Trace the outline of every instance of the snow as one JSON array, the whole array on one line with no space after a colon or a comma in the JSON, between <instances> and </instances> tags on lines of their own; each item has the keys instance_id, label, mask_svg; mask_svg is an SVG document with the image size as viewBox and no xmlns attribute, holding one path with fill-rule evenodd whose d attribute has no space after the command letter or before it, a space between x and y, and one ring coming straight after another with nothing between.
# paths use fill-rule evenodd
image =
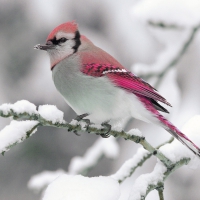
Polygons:
<instances>
[{"instance_id":1,"label":"snow","mask_svg":"<svg viewBox=\"0 0 200 200\"><path fill-rule=\"evenodd\" d=\"M140 130L138 129L132 129L130 130L126 133L132 136L133 135L134 136L143 137L143 136Z\"/></svg>"},{"instance_id":2,"label":"snow","mask_svg":"<svg viewBox=\"0 0 200 200\"><path fill-rule=\"evenodd\" d=\"M68 124L75 126L79 124L80 123L76 120L74 119Z\"/></svg>"},{"instance_id":3,"label":"snow","mask_svg":"<svg viewBox=\"0 0 200 200\"><path fill-rule=\"evenodd\" d=\"M119 152L119 146L115 138L111 137L109 138L105 138L107 139L100 138L88 149L83 157L75 156L77 157L72 158L71 162L70 162L68 170L69 174L76 174L81 173L90 168L96 165L96 164L100 158L104 155L108 158L114 159L118 156Z\"/></svg>"},{"instance_id":4,"label":"snow","mask_svg":"<svg viewBox=\"0 0 200 200\"><path fill-rule=\"evenodd\" d=\"M177 25L181 27L186 27L184 26L192 27L197 25L200 21L200 11L199 13L200 7L200 1L198 0L145 0L141 0L143 1L140 1L132 8L131 12L133 16L133 17L137 17L142 20L147 22L152 21L156 23L161 23L161 22L168 25Z\"/></svg>"},{"instance_id":5,"label":"snow","mask_svg":"<svg viewBox=\"0 0 200 200\"><path fill-rule=\"evenodd\" d=\"M26 139L27 135L28 130L29 131L40 122L36 121L32 121L26 120L28 121L11 121L10 125L7 125L4 129L0 131L0 153L8 151L10 146L16 144L14 143L19 143ZM32 134L36 132L37 129L35 129L32 133Z\"/></svg>"},{"instance_id":6,"label":"snow","mask_svg":"<svg viewBox=\"0 0 200 200\"><path fill-rule=\"evenodd\" d=\"M39 105L38 111L39 113L45 120L50 121L53 123L62 123L64 122L63 117L64 117L64 113L62 111L58 110L56 106L52 105L41 105L40 107Z\"/></svg>"},{"instance_id":7,"label":"snow","mask_svg":"<svg viewBox=\"0 0 200 200\"><path fill-rule=\"evenodd\" d=\"M155 167L152 173L144 174L138 177L135 182L133 186L130 194L128 200L139 200L143 199L140 197L145 196L148 186L152 184L157 185L157 183L162 182L163 182L163 179L165 171L167 170L165 166L160 162L158 162Z\"/></svg>"},{"instance_id":8,"label":"snow","mask_svg":"<svg viewBox=\"0 0 200 200\"><path fill-rule=\"evenodd\" d=\"M130 176L130 172L136 167L139 166L139 162L145 157L149 155L149 152L143 148L141 148L143 147L139 148L136 154L130 159L126 161L125 162L121 167L115 174L111 175L111 177L118 181Z\"/></svg>"},{"instance_id":9,"label":"snow","mask_svg":"<svg viewBox=\"0 0 200 200\"><path fill-rule=\"evenodd\" d=\"M44 195L43 200L79 200L77 199L86 200L115 200L119 199L120 193L119 185L118 182L113 179L109 177L91 177L93 178L85 177L78 175L74 176L65 174L60 176L50 184L46 190Z\"/></svg>"},{"instance_id":10,"label":"snow","mask_svg":"<svg viewBox=\"0 0 200 200\"><path fill-rule=\"evenodd\" d=\"M28 183L28 188L37 192L38 192L43 189L53 181L61 175L65 174L67 172L63 171L65 170L59 169L56 171L44 171L31 177Z\"/></svg>"},{"instance_id":11,"label":"snow","mask_svg":"<svg viewBox=\"0 0 200 200\"><path fill-rule=\"evenodd\" d=\"M160 148L160 151L173 162L177 162L182 159L185 158L189 158L191 159L188 165L190 169L191 168L196 169L200 164L200 159L185 146L178 141L176 140L174 140L171 144L167 144L164 146ZM190 138L196 145L200 147L200 115L197 115L192 118L183 126L182 131L182 132Z\"/></svg>"},{"instance_id":12,"label":"snow","mask_svg":"<svg viewBox=\"0 0 200 200\"><path fill-rule=\"evenodd\" d=\"M132 65L131 69L139 76L143 75L144 76L151 74L157 75L164 71L171 63L178 56L182 49L184 45L190 36L191 32L190 31L174 32L171 35L169 32L163 31L162 34L157 32L155 29L153 33L158 40L165 45L165 46L164 50L159 53L156 58L154 62L154 63L147 65L149 64L140 63L136 63Z\"/></svg>"},{"instance_id":13,"label":"snow","mask_svg":"<svg viewBox=\"0 0 200 200\"><path fill-rule=\"evenodd\" d=\"M78 121L74 119L69 123L69 124L73 126L75 126L80 125L82 130L85 131L86 131L87 123L81 120L82 121Z\"/></svg>"},{"instance_id":14,"label":"snow","mask_svg":"<svg viewBox=\"0 0 200 200\"><path fill-rule=\"evenodd\" d=\"M23 113L27 113L31 115L34 114L38 114L36 108L36 106L28 101L26 100L22 100L20 101L15 102L17 103L11 104L2 104L0 107L0 111L2 111L4 115L8 115L11 110L12 110L16 113L19 114Z\"/></svg>"}]
</instances>

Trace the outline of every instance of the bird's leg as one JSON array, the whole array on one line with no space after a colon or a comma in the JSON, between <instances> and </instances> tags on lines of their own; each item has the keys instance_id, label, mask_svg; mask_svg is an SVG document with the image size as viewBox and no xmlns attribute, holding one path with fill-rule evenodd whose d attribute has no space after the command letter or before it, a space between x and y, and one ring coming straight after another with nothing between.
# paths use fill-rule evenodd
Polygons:
<instances>
[{"instance_id":1,"label":"bird's leg","mask_svg":"<svg viewBox=\"0 0 200 200\"><path fill-rule=\"evenodd\" d=\"M107 123L110 121L105 121L107 122L103 122L101 125L105 128L101 129L106 131L107 132L99 135L103 138L107 138L110 137L109 131L110 132L112 126L109 124Z\"/></svg>"},{"instance_id":2,"label":"bird's leg","mask_svg":"<svg viewBox=\"0 0 200 200\"><path fill-rule=\"evenodd\" d=\"M78 122L83 121L87 124L86 125L84 128L86 128L86 131L88 129L89 125L91 125L92 124L89 119L83 119L89 115L88 113L85 113L81 115L76 115L78 116L74 119L78 121Z\"/></svg>"}]
</instances>

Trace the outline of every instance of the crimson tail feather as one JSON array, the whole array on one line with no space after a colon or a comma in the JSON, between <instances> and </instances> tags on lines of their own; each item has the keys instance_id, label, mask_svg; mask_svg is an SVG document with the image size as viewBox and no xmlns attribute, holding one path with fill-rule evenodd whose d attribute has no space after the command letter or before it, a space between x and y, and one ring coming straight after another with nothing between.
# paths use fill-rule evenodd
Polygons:
<instances>
[{"instance_id":1,"label":"crimson tail feather","mask_svg":"<svg viewBox=\"0 0 200 200\"><path fill-rule=\"evenodd\" d=\"M161 115L159 115L158 118L159 120L162 124L163 128L167 131L174 137L178 140L189 149L196 155L198 155L200 158L200 148L196 145L184 134L178 129L170 122Z\"/></svg>"}]
</instances>

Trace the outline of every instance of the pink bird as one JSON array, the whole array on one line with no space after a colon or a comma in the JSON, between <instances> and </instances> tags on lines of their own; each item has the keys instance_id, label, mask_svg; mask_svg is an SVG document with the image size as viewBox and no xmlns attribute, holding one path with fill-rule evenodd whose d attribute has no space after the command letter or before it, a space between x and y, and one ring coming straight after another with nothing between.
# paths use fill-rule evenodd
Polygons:
<instances>
[{"instance_id":1,"label":"pink bird","mask_svg":"<svg viewBox=\"0 0 200 200\"><path fill-rule=\"evenodd\" d=\"M113 126L116 126L131 117L139 119L149 123L153 123L161 126L173 136L186 146L194 153L200 156L200 149L185 135L159 113L159 111L168 113L168 111L158 103L161 102L169 106L171 106L153 87L126 69L114 58L106 52L96 46L87 38L79 33L78 27L75 22L67 22L56 27L48 36L45 45L36 45L34 49L45 50L49 54L53 79L56 87L68 104L80 116L88 116L88 119L97 124L107 121Z\"/></svg>"}]
</instances>

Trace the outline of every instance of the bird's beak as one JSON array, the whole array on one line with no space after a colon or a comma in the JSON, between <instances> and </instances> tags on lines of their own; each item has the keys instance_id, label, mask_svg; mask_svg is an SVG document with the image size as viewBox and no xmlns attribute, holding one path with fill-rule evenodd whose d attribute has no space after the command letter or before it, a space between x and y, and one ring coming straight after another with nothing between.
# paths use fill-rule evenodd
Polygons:
<instances>
[{"instance_id":1,"label":"bird's beak","mask_svg":"<svg viewBox=\"0 0 200 200\"><path fill-rule=\"evenodd\" d=\"M38 44L34 46L34 49L39 50L45 50L46 51L54 48L56 46L52 44L40 45L42 44Z\"/></svg>"}]
</instances>

